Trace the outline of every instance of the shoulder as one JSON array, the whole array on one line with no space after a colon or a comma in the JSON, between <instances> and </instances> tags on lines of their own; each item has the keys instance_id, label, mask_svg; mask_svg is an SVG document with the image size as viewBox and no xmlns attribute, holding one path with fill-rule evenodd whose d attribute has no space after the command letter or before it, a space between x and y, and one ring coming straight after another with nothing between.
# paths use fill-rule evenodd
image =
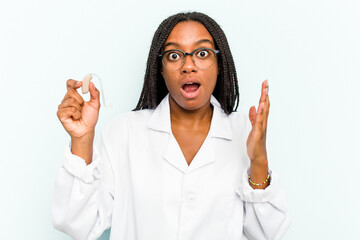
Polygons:
<instances>
[{"instance_id":1,"label":"shoulder","mask_svg":"<svg viewBox=\"0 0 360 240\"><path fill-rule=\"evenodd\" d=\"M147 122L150 118L154 110L152 109L142 109L144 110L133 111L122 113L118 115L111 120L109 122L110 125L115 126L120 125L127 124L132 122L139 123Z\"/></svg>"},{"instance_id":2,"label":"shoulder","mask_svg":"<svg viewBox=\"0 0 360 240\"><path fill-rule=\"evenodd\" d=\"M212 95L210 101L214 108L214 117L221 120L215 122L222 124L228 125L229 124L232 131L239 129L240 130L249 128L250 122L246 114L245 114L241 112L233 112L229 114L225 113L217 99L213 96Z\"/></svg>"},{"instance_id":3,"label":"shoulder","mask_svg":"<svg viewBox=\"0 0 360 240\"><path fill-rule=\"evenodd\" d=\"M229 114L228 117L229 118L231 122L239 122L246 123L248 119L247 115L241 112L233 112Z\"/></svg>"},{"instance_id":4,"label":"shoulder","mask_svg":"<svg viewBox=\"0 0 360 240\"><path fill-rule=\"evenodd\" d=\"M251 124L249 119L247 115L241 112L233 112L228 115L228 116L230 123L232 129L235 130L243 132L243 131L248 132L251 130Z\"/></svg>"},{"instance_id":5,"label":"shoulder","mask_svg":"<svg viewBox=\"0 0 360 240\"><path fill-rule=\"evenodd\" d=\"M241 112L233 112L228 115L227 115L230 121L231 125L235 124L238 125L246 126L250 123L249 119L247 115Z\"/></svg>"},{"instance_id":6,"label":"shoulder","mask_svg":"<svg viewBox=\"0 0 360 240\"><path fill-rule=\"evenodd\" d=\"M113 133L126 132L130 129L136 127L134 128L139 128L146 127L151 116L154 110L152 109L143 109L145 110L132 111L124 113L119 114L108 122L104 129L104 133L106 134Z\"/></svg>"}]
</instances>

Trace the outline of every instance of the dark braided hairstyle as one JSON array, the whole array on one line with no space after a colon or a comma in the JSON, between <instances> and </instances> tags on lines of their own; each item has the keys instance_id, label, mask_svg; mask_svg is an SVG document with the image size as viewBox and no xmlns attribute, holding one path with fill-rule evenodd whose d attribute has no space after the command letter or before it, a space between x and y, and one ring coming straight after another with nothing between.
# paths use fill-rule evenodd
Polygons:
<instances>
[{"instance_id":1,"label":"dark braided hairstyle","mask_svg":"<svg viewBox=\"0 0 360 240\"><path fill-rule=\"evenodd\" d=\"M234 111L236 111L239 103L239 91L236 71L232 55L225 34L217 23L211 18L203 13L195 12L190 12L188 13L179 13L169 17L160 24L154 35L148 57L146 70L143 87L140 98L136 107L134 110L148 109L152 109L158 106L162 99L167 95L168 91L161 73L162 64L157 55L163 50L163 45L172 30L178 22L193 21L199 22L204 25L215 41L215 48L221 51L218 59L218 63L220 71L214 91L213 95L219 102L225 113L229 114Z\"/></svg>"}]
</instances>

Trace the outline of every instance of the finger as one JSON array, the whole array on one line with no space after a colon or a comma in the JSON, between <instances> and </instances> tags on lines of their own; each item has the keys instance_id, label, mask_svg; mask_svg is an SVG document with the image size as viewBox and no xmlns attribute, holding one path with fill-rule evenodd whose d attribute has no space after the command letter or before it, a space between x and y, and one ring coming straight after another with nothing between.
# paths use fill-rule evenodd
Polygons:
<instances>
[{"instance_id":1,"label":"finger","mask_svg":"<svg viewBox=\"0 0 360 240\"><path fill-rule=\"evenodd\" d=\"M74 107L79 111L81 112L82 107L81 107L79 103L75 98L71 97L69 98L68 98L61 103L58 108L61 109L61 108Z\"/></svg>"},{"instance_id":2,"label":"finger","mask_svg":"<svg viewBox=\"0 0 360 240\"><path fill-rule=\"evenodd\" d=\"M265 85L265 111L266 109L269 105L269 85L268 80L266 80L264 81Z\"/></svg>"},{"instance_id":3,"label":"finger","mask_svg":"<svg viewBox=\"0 0 360 240\"><path fill-rule=\"evenodd\" d=\"M256 113L255 124L255 125L258 129L263 131L264 129L264 121L266 108L264 111L266 101L268 96L268 80L264 80L261 87L261 94L259 102L259 105Z\"/></svg>"},{"instance_id":4,"label":"finger","mask_svg":"<svg viewBox=\"0 0 360 240\"><path fill-rule=\"evenodd\" d=\"M267 129L268 118L269 112L268 98L267 101L264 103L262 104L264 104L262 112L262 120L263 118L262 125L262 129L265 133Z\"/></svg>"},{"instance_id":5,"label":"finger","mask_svg":"<svg viewBox=\"0 0 360 240\"><path fill-rule=\"evenodd\" d=\"M82 86L82 81L77 81L72 79L68 79L66 83L66 84L67 89L77 89Z\"/></svg>"},{"instance_id":6,"label":"finger","mask_svg":"<svg viewBox=\"0 0 360 240\"><path fill-rule=\"evenodd\" d=\"M256 110L255 106L252 106L249 110L249 119L253 128L254 128L256 120Z\"/></svg>"},{"instance_id":7,"label":"finger","mask_svg":"<svg viewBox=\"0 0 360 240\"><path fill-rule=\"evenodd\" d=\"M266 99L266 83L265 80L262 84L260 100L259 99L259 104L257 109L256 116L255 124L258 128L262 130L263 128L264 111L264 107Z\"/></svg>"},{"instance_id":8,"label":"finger","mask_svg":"<svg viewBox=\"0 0 360 240\"><path fill-rule=\"evenodd\" d=\"M268 119L270 105L269 94L269 86L268 81L265 87L266 87L266 96L264 105L263 114L264 123L263 126L263 130L266 131Z\"/></svg>"},{"instance_id":9,"label":"finger","mask_svg":"<svg viewBox=\"0 0 360 240\"><path fill-rule=\"evenodd\" d=\"M81 95L76 91L78 90L73 89L69 89L68 92L70 96L76 99L78 103L82 106L84 102L84 100Z\"/></svg>"},{"instance_id":10,"label":"finger","mask_svg":"<svg viewBox=\"0 0 360 240\"><path fill-rule=\"evenodd\" d=\"M259 103L258 111L259 112L257 113L262 115L262 118L258 120L262 123L262 129L265 130L266 130L267 118L269 111L269 96L268 98L269 86L268 79L262 82L262 91Z\"/></svg>"},{"instance_id":11,"label":"finger","mask_svg":"<svg viewBox=\"0 0 360 240\"><path fill-rule=\"evenodd\" d=\"M263 102L265 102L268 90L267 91L268 87L268 80L264 80L266 81L263 81L261 88L261 94L259 102L259 104Z\"/></svg>"},{"instance_id":12,"label":"finger","mask_svg":"<svg viewBox=\"0 0 360 240\"><path fill-rule=\"evenodd\" d=\"M264 117L265 123L267 123L267 120L269 115L270 103L269 97L267 94L266 99L264 103L263 115Z\"/></svg>"},{"instance_id":13,"label":"finger","mask_svg":"<svg viewBox=\"0 0 360 240\"><path fill-rule=\"evenodd\" d=\"M72 118L76 120L81 118L81 113L74 107L68 107L66 108L62 108L58 110L57 115L61 122L69 118Z\"/></svg>"},{"instance_id":14,"label":"finger","mask_svg":"<svg viewBox=\"0 0 360 240\"><path fill-rule=\"evenodd\" d=\"M68 88L68 92L65 95L62 101L62 103L66 100L70 98L72 98L76 99L78 103L82 106L84 101L83 99L77 91L77 90L70 88Z\"/></svg>"},{"instance_id":15,"label":"finger","mask_svg":"<svg viewBox=\"0 0 360 240\"><path fill-rule=\"evenodd\" d=\"M79 120L81 117L81 112L79 111L74 107L68 107L66 108L62 108L58 110L57 115L60 121L62 122L66 120L67 119L71 118L75 120Z\"/></svg>"},{"instance_id":16,"label":"finger","mask_svg":"<svg viewBox=\"0 0 360 240\"><path fill-rule=\"evenodd\" d=\"M93 82L90 82L89 90L90 94L90 102L92 103L94 103L98 106L96 107L100 107L100 93L99 91L95 86Z\"/></svg>"},{"instance_id":17,"label":"finger","mask_svg":"<svg viewBox=\"0 0 360 240\"><path fill-rule=\"evenodd\" d=\"M263 121L264 123L263 118L264 120L263 115L264 103L262 103L264 102L260 103L256 114L255 126L261 130L263 129Z\"/></svg>"}]
</instances>

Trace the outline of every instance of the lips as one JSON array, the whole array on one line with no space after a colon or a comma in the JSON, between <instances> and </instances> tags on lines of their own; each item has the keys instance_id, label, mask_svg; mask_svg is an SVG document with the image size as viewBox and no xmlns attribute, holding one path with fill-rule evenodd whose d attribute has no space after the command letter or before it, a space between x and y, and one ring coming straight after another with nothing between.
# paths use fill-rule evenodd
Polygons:
<instances>
[{"instance_id":1,"label":"lips","mask_svg":"<svg viewBox=\"0 0 360 240\"><path fill-rule=\"evenodd\" d=\"M199 93L199 89L201 85L199 82L194 79L186 79L183 84L181 90L182 88L182 93L185 98L195 98Z\"/></svg>"}]
</instances>

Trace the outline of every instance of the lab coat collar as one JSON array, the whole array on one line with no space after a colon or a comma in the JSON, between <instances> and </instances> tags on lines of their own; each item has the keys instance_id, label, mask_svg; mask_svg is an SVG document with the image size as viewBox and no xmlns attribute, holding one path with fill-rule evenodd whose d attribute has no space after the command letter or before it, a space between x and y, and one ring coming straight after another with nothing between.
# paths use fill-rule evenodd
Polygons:
<instances>
[{"instance_id":1,"label":"lab coat collar","mask_svg":"<svg viewBox=\"0 0 360 240\"><path fill-rule=\"evenodd\" d=\"M232 140L232 134L230 120L228 115L222 109L220 104L214 96L212 94L210 101L214 108L213 110L212 123L211 121L210 133L212 137L223 138L228 140Z\"/></svg>"},{"instance_id":2,"label":"lab coat collar","mask_svg":"<svg viewBox=\"0 0 360 240\"><path fill-rule=\"evenodd\" d=\"M229 117L222 109L220 104L214 96L211 96L210 103L214 106L211 125L209 133L211 137L227 139L228 140L232 140L232 134ZM171 134L170 110L169 101L169 95L168 93L161 102L156 108L153 113L148 124L148 127L154 130L164 132Z\"/></svg>"}]
</instances>

